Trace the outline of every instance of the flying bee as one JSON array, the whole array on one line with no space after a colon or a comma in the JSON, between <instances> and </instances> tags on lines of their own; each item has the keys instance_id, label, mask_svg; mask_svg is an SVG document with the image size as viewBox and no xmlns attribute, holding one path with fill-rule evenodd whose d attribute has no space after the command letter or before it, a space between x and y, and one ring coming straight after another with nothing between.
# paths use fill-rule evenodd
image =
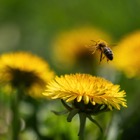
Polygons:
<instances>
[{"instance_id":1,"label":"flying bee","mask_svg":"<svg viewBox=\"0 0 140 140\"><path fill-rule=\"evenodd\" d=\"M101 52L100 59L100 63L102 60L102 58L103 60L105 56L107 59L107 61L112 60L113 60L113 53L111 49L110 49L105 41L101 40L97 41L98 42L91 40L91 41L95 43L87 47L91 49L93 55L96 51L97 50L99 50ZM104 53L104 57L103 55Z\"/></svg>"}]
</instances>

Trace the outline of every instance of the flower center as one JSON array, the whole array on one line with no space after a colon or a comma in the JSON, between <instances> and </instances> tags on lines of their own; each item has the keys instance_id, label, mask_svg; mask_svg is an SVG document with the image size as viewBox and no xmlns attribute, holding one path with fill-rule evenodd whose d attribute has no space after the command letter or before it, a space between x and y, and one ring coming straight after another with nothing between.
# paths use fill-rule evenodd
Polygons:
<instances>
[{"instance_id":1,"label":"flower center","mask_svg":"<svg viewBox=\"0 0 140 140\"><path fill-rule=\"evenodd\" d=\"M25 71L17 69L9 68L9 72L10 72L12 77L11 78L11 85L16 88L19 87L24 86L22 87L29 88L35 83L37 83L41 85L42 84L44 85L45 83L39 78L35 72L31 71Z\"/></svg>"}]
</instances>

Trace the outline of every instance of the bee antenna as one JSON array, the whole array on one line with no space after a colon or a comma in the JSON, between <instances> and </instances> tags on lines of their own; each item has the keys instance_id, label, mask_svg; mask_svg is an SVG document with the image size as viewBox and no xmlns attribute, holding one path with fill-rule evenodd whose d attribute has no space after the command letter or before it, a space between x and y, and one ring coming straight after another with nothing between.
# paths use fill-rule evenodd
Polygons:
<instances>
[{"instance_id":1,"label":"bee antenna","mask_svg":"<svg viewBox=\"0 0 140 140\"><path fill-rule=\"evenodd\" d=\"M98 43L94 40L90 40L95 43L96 46L97 44Z\"/></svg>"}]
</instances>

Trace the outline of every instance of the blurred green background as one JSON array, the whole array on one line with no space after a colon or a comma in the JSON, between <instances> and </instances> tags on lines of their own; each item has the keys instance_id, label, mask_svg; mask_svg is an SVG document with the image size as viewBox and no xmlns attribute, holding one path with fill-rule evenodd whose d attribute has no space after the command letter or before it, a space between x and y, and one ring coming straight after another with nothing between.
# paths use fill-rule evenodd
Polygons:
<instances>
[{"instance_id":1,"label":"blurred green background","mask_svg":"<svg viewBox=\"0 0 140 140\"><path fill-rule=\"evenodd\" d=\"M61 32L78 27L88 25L97 27L109 34L113 38L115 42L119 41L122 37L133 31L140 29L140 0L99 0L77 0L73 1L59 0L41 0L37 1L31 0L0 0L0 54L11 51L22 50L29 51L42 57L48 61L52 69L58 74L60 73L65 74L65 71L62 72L57 68L52 60L51 47L53 39ZM27 122L31 122L29 117L33 115L35 106L38 106L37 110L38 118L39 135L31 128L24 128L22 138L24 140L60 140L65 139L70 140L74 140L78 139L77 135L78 131L78 127L79 123L76 117L71 123L66 122L66 116L55 116L50 110L64 110L60 102L39 101L35 101L31 99L28 101L23 101L21 104L21 115ZM121 89L124 89L127 93L128 107L127 109L123 109L119 112L110 112L106 115L102 114L97 117L103 126L109 125L106 135L103 139L112 140L140 140L140 115L139 110L140 88L139 90L140 80L135 78L127 79L124 74L119 72L115 74L115 77L118 73L119 77L112 81L121 85ZM86 129L87 140L101 140L99 129L93 124L89 122ZM10 140L6 133L5 125L2 119L0 121L0 140ZM5 108L2 103L1 108L3 111ZM2 112L0 115L3 118ZM28 125L32 127L32 124Z\"/></svg>"},{"instance_id":2,"label":"blurred green background","mask_svg":"<svg viewBox=\"0 0 140 140\"><path fill-rule=\"evenodd\" d=\"M74 27L86 25L94 25L102 29L108 33L114 38L118 40L124 35L134 30L139 28L140 24L139 12L140 10L140 0L125 0L121 1L121 0L116 1L108 0L103 0L99 1L97 0L93 0L83 1L85 0L77 1L67 1L63 0L61 1L51 0L53 1L46 0L34 1L30 0L30 1L26 0L22 1L14 0L1 0L0 3L0 51L2 52L6 51L21 50L25 50L32 51L40 55L44 55L48 59L50 58L49 53L50 44L55 35L64 30L70 29Z\"/></svg>"}]
</instances>

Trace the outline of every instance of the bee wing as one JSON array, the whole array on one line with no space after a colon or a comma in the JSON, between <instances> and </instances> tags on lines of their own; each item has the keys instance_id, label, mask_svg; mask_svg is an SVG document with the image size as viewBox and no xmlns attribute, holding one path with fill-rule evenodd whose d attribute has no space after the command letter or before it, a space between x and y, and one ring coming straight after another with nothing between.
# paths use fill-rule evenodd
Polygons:
<instances>
[{"instance_id":1,"label":"bee wing","mask_svg":"<svg viewBox=\"0 0 140 140\"><path fill-rule=\"evenodd\" d=\"M114 43L107 46L110 48L118 46L117 43Z\"/></svg>"}]
</instances>

